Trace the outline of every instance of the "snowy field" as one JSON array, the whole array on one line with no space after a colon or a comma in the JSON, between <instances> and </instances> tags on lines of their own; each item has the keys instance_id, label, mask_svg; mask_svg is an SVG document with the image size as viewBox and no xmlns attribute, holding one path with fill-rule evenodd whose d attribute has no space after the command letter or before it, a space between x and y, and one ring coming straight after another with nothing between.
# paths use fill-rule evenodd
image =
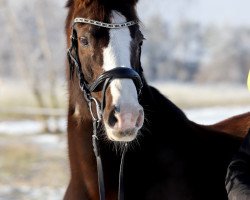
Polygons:
<instances>
[{"instance_id":1,"label":"snowy field","mask_svg":"<svg viewBox=\"0 0 250 200\"><path fill-rule=\"evenodd\" d=\"M0 161L0 200L61 200L65 191L68 181L69 174L68 173L67 148L66 134L40 134L43 125L37 121L27 120L22 121L4 121L0 122L0 152L1 156ZM219 107L192 109L184 110L190 120L203 124L211 124L217 122L233 115L239 114L250 110L250 106L238 107ZM62 130L65 131L66 125L65 119L61 119L59 123ZM54 122L53 120L50 123L52 127Z\"/></svg>"},{"instance_id":2,"label":"snowy field","mask_svg":"<svg viewBox=\"0 0 250 200\"><path fill-rule=\"evenodd\" d=\"M250 106L243 106L225 107L217 106L215 107L199 108L189 109L185 109L184 111L189 119L200 124L208 125L213 124L220 121L235 115L241 114L246 112L250 112Z\"/></svg>"},{"instance_id":3,"label":"snowy field","mask_svg":"<svg viewBox=\"0 0 250 200\"><path fill-rule=\"evenodd\" d=\"M65 191L68 182L69 174L67 152L66 127L66 118L63 117L56 121L52 118L48 120L49 127L53 130L56 124L64 134L50 134L42 133L43 127L43 123L35 120L31 117L25 119L0 113L1 115L0 121L0 200L61 200ZM169 83L165 84L159 83L153 83L157 88L171 100L183 109L189 119L201 124L212 124L227 118L231 116L250 111L250 94L244 87L240 86L230 87L221 85L201 87L196 85L184 84L175 84ZM0 98L0 108L32 107L36 105L34 101L29 95L22 95L27 92L23 87L17 90L15 85L13 91L10 86L0 89L0 96L6 98ZM65 102L61 102L62 108L65 108ZM60 99L67 99L63 94ZM62 95L65 88L62 88Z\"/></svg>"}]
</instances>

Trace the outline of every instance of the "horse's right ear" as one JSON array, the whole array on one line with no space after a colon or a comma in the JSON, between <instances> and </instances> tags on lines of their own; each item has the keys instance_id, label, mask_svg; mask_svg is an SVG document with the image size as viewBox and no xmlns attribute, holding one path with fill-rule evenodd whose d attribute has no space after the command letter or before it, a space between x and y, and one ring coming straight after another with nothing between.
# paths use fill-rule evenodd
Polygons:
<instances>
[{"instance_id":1,"label":"horse's right ear","mask_svg":"<svg viewBox=\"0 0 250 200\"><path fill-rule=\"evenodd\" d=\"M129 4L132 5L136 5L137 4L139 0L123 0L124 2Z\"/></svg>"}]
</instances>

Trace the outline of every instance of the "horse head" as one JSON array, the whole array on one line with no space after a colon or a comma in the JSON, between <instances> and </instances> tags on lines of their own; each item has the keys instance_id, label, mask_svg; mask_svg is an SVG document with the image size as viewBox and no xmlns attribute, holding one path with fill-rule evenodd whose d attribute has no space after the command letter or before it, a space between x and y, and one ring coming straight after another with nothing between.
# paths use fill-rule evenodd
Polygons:
<instances>
[{"instance_id":1,"label":"horse head","mask_svg":"<svg viewBox=\"0 0 250 200\"><path fill-rule=\"evenodd\" d=\"M139 130L142 128L144 120L144 111L138 100L138 85L135 84L135 80L129 76L118 74L122 71L127 71L135 76L137 71L142 77L140 59L141 51L141 47L144 39L139 26L135 8L137 0L69 0L68 5L72 11L68 14L67 28L68 44L69 48L74 42L74 48L71 52L71 55L79 65L79 69L82 73L82 77L88 86L92 86L91 95L96 101L97 107L102 104L101 116L101 120L107 136L111 141L127 142L135 139ZM107 72L109 81L99 79ZM109 75L111 71L116 75L110 79ZM84 101L77 101L79 108ZM73 28L69 27L73 24ZM130 71L123 69L131 69ZM98 112L98 108L94 113Z\"/></svg>"}]
</instances>

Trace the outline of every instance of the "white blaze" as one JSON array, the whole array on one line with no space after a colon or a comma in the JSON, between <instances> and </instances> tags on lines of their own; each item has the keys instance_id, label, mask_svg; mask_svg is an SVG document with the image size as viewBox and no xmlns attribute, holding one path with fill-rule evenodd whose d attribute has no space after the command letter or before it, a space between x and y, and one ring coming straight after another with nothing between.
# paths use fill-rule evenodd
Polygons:
<instances>
[{"instance_id":1,"label":"white blaze","mask_svg":"<svg viewBox=\"0 0 250 200\"><path fill-rule=\"evenodd\" d=\"M131 68L130 59L131 55L130 46L132 40L128 26L120 29L110 29L110 39L109 44L103 51L104 66L103 67L105 71L113 69L117 67L126 67ZM137 94L135 86L132 80L128 79L115 79L110 83L111 94L113 98L113 105L122 105L124 102L128 105L138 105ZM128 20L119 12L113 11L111 15L111 23L123 23Z\"/></svg>"}]
</instances>

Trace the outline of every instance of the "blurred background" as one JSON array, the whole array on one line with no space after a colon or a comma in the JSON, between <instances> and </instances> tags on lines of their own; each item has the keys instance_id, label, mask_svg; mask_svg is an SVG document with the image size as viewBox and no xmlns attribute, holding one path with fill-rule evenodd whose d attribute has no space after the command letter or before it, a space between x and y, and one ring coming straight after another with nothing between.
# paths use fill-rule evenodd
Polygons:
<instances>
[{"instance_id":1,"label":"blurred background","mask_svg":"<svg viewBox=\"0 0 250 200\"><path fill-rule=\"evenodd\" d=\"M0 200L38 200L42 199L53 200L61 200L69 178L67 157L66 126L67 88L65 77L66 48L64 30L64 22L67 11L64 7L65 0L0 0L0 30L1 34L0 47ZM177 105L182 108L190 119L203 124L211 124L230 116L250 110L250 96L246 84L248 72L250 68L250 23L249 0L212 0L208 1L204 0L141 0L138 6L138 11L142 24L142 30L146 39L143 47L142 60L143 66L148 82L155 86Z\"/></svg>"}]
</instances>

